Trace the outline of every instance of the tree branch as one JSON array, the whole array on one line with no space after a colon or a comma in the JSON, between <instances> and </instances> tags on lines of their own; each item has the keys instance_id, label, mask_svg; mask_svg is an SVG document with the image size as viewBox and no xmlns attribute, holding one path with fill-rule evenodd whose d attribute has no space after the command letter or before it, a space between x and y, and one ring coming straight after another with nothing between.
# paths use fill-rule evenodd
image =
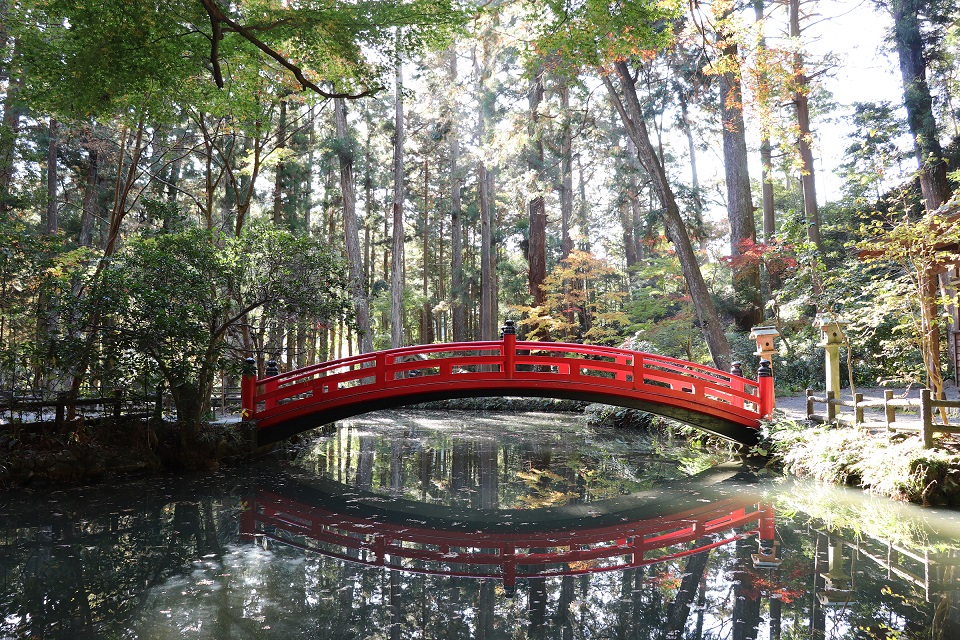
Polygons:
<instances>
[{"instance_id":1,"label":"tree branch","mask_svg":"<svg viewBox=\"0 0 960 640\"><path fill-rule=\"evenodd\" d=\"M212 31L210 59L213 74L217 87L221 89L225 86L219 60L219 48L220 42L223 36L222 29L222 23L208 10Z\"/></svg>"},{"instance_id":2,"label":"tree branch","mask_svg":"<svg viewBox=\"0 0 960 640\"><path fill-rule=\"evenodd\" d=\"M263 52L293 74L302 88L311 90L325 98L357 99L371 95L379 91L380 87L375 87L356 94L334 92L326 91L313 82L306 78L302 69L255 36L251 30L233 20L220 9L215 0L199 0L209 15L212 24L220 23L224 24ZM216 80L218 72L218 63L214 62L214 75ZM217 40L215 31L213 49L217 48ZM222 77L218 83L218 87L223 88ZM218 25L216 29L223 29Z\"/></svg>"}]
</instances>

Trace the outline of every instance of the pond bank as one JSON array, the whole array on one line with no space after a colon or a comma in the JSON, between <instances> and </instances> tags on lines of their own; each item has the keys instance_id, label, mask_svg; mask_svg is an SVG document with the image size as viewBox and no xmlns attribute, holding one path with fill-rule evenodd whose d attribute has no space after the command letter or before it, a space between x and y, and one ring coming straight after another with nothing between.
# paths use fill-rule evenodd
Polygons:
<instances>
[{"instance_id":1,"label":"pond bank","mask_svg":"<svg viewBox=\"0 0 960 640\"><path fill-rule=\"evenodd\" d=\"M103 481L118 477L144 475L172 470L211 470L219 467L246 463L265 451L252 449L250 433L242 427L238 417L231 419L205 424L196 445L187 452L179 445L179 429L174 421L137 418L100 418L71 429L59 429L52 423L28 422L5 425L0 430L0 490L22 487L60 486ZM584 413L585 403L546 399L501 398L474 399L423 404L420 408L515 412L527 411ZM294 446L304 436L296 436L275 448Z\"/></svg>"},{"instance_id":2,"label":"pond bank","mask_svg":"<svg viewBox=\"0 0 960 640\"><path fill-rule=\"evenodd\" d=\"M175 423L122 419L116 422L108 420L63 435L48 425L25 425L20 429L0 432L0 488L33 487L98 482L121 476L140 475L180 469L208 469L244 463L252 457L249 438L234 421L209 424L196 448L186 455L179 447L178 432ZM764 442L750 453L755 460L769 455L769 465L791 475L860 488L877 495L918 504L960 506L960 447L924 450L917 436L875 434L852 428L831 428L799 421L787 402L786 412L778 410L777 419L766 425ZM490 403L480 399L427 404L423 408L517 412L527 411L580 413L588 424L633 429L667 429L679 442L685 441L697 447L730 454L730 443L700 435L695 430L675 427L642 412L599 405L534 399L502 398Z\"/></svg>"},{"instance_id":3,"label":"pond bank","mask_svg":"<svg viewBox=\"0 0 960 640\"><path fill-rule=\"evenodd\" d=\"M925 449L918 434L876 432L854 427L835 427L828 425L816 425L789 417L778 411L777 417L767 425L762 453L771 455L771 464L782 468L784 472L799 477L807 477L835 484L859 487L872 494L928 506L960 506L960 449L952 439L941 440L937 448Z\"/></svg>"},{"instance_id":4,"label":"pond bank","mask_svg":"<svg viewBox=\"0 0 960 640\"><path fill-rule=\"evenodd\" d=\"M123 476L137 476L175 469L213 469L223 464L233 464L250 458L249 439L236 423L220 423L209 425L191 451L183 451L179 445L179 429L173 422L121 417L117 419L105 419L70 430L59 430L50 423L28 423L0 431L0 489L23 487L58 486L102 481Z\"/></svg>"}]
</instances>

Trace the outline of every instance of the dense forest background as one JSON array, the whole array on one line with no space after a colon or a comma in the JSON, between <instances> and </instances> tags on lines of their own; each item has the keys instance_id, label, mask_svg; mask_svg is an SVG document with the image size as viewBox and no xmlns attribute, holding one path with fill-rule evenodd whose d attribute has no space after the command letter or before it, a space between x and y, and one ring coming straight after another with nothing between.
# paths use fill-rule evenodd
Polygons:
<instances>
[{"instance_id":1,"label":"dense forest background","mask_svg":"<svg viewBox=\"0 0 960 640\"><path fill-rule=\"evenodd\" d=\"M727 369L735 359L755 367L750 327L771 324L783 335L776 382L786 390L823 382L817 314L838 313L846 322L853 384L924 383L939 393L955 356L957 208L950 201L960 160L960 9L942 0L878 0L864 7L886 57L894 101L837 104L826 88L845 66L844 55L808 33L850 9L844 4L809 0L625 3L492 1L477 6L441 0L360 3L188 0L159 3L124 0L0 1L0 389L49 396L168 386L182 420L197 423L205 414L214 381L237 376L243 358L277 359L282 370L362 351L408 344L495 338L504 318L517 318L522 338L629 345ZM829 199L816 192L825 148L837 170Z\"/></svg>"}]
</instances>

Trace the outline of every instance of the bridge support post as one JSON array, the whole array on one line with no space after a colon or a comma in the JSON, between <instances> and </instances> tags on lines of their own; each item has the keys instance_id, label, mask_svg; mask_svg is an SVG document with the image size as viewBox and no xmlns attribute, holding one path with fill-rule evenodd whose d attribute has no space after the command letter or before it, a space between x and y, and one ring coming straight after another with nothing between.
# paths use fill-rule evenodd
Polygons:
<instances>
[{"instance_id":1,"label":"bridge support post","mask_svg":"<svg viewBox=\"0 0 960 640\"><path fill-rule=\"evenodd\" d=\"M775 395L773 374L772 369L768 360L761 360L757 374L757 378L759 390L760 410L761 417L766 417L772 414L775 404Z\"/></svg>"},{"instance_id":2,"label":"bridge support post","mask_svg":"<svg viewBox=\"0 0 960 640\"><path fill-rule=\"evenodd\" d=\"M506 320L503 327L501 327L501 335L503 342L504 374L509 379L513 379L516 367L515 363L516 357L516 330L513 320Z\"/></svg>"},{"instance_id":3,"label":"bridge support post","mask_svg":"<svg viewBox=\"0 0 960 640\"><path fill-rule=\"evenodd\" d=\"M759 356L761 361L765 360L769 361L771 372L773 368L773 356L777 351L776 340L780 335L778 329L772 326L757 326L752 328L749 337L757 343L757 350L754 355ZM775 406L775 395L774 394L774 403L771 407L771 411Z\"/></svg>"},{"instance_id":4,"label":"bridge support post","mask_svg":"<svg viewBox=\"0 0 960 640\"><path fill-rule=\"evenodd\" d=\"M731 364L731 368L730 372L733 377L731 379L731 387L733 390L743 392L744 390L744 383L736 378L739 377L743 378L742 363L739 361L735 361ZM731 400L737 407L744 408L745 401L735 398Z\"/></svg>"},{"instance_id":5,"label":"bridge support post","mask_svg":"<svg viewBox=\"0 0 960 640\"><path fill-rule=\"evenodd\" d=\"M252 419L255 409L254 399L256 391L257 379L257 372L255 358L245 358L242 370L241 387L241 420Z\"/></svg>"}]
</instances>

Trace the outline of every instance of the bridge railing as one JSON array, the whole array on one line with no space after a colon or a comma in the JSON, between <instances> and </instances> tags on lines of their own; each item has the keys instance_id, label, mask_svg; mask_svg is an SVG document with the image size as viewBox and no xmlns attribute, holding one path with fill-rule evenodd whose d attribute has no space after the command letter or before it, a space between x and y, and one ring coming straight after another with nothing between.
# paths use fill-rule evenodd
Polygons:
<instances>
[{"instance_id":1,"label":"bridge railing","mask_svg":"<svg viewBox=\"0 0 960 640\"><path fill-rule=\"evenodd\" d=\"M435 385L500 383L509 388L509 381L539 382L542 386L573 385L586 390L599 389L627 394L638 391L711 405L726 412L753 419L769 415L773 406L772 378L752 380L716 369L664 356L599 345L526 341L517 341L515 334L506 333L501 340L411 346L351 356L256 380L255 376L245 376L242 404L247 418L262 420L295 409L300 405L315 405L319 402L343 402L370 394L398 394Z\"/></svg>"}]
</instances>

